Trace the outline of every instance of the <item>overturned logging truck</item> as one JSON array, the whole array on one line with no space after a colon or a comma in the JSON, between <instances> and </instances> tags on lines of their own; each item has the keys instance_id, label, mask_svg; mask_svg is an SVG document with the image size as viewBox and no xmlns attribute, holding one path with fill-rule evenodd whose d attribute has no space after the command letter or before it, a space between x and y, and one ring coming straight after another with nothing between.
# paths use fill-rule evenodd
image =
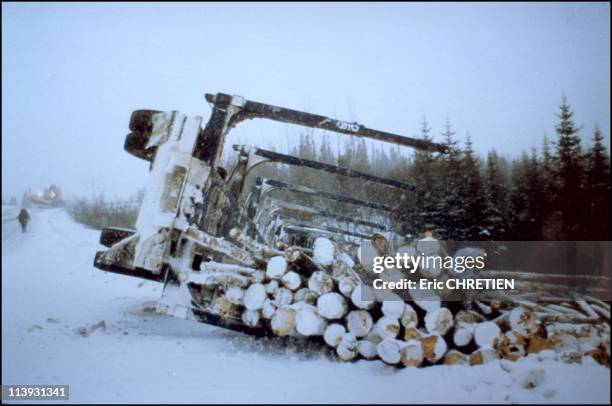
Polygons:
<instances>
[{"instance_id":1,"label":"overturned logging truck","mask_svg":"<svg viewBox=\"0 0 612 406\"><path fill-rule=\"evenodd\" d=\"M187 116L175 111L136 110L131 117L124 150L150 163L150 177L134 230L109 228L103 230L99 241L109 249L95 253L94 266L100 269L163 283L164 291L156 309L161 313L194 320L258 336L306 337L330 346L340 359L377 358L394 365L415 366L439 363L482 363L500 357L515 359L529 353L560 348L562 359L573 360L587 354L609 365L609 304L594 298L579 297L569 290L562 274L554 289L563 302L550 305L509 299L501 293L484 299L444 303L444 292L424 292L418 300L405 293L379 299L368 284L372 278L360 263L359 247L363 241L371 241L379 254L388 255L407 247L417 253L424 241L410 240L398 233L390 219L396 207L262 176L247 181L253 169L264 162L304 167L410 192L414 185L334 165L300 158L252 146L233 145L238 161L228 172L219 165L228 132L241 121L260 118L386 142L442 154L448 151L444 145L367 128L354 122L346 122L219 93L205 95L213 110L207 123L199 116ZM341 205L363 208L374 214L358 218L350 211L323 209L298 202L297 195ZM576 329L547 331L547 323L576 323ZM429 237L427 251L442 253L446 247ZM530 288L539 275L525 274L522 279Z\"/></svg>"}]
</instances>

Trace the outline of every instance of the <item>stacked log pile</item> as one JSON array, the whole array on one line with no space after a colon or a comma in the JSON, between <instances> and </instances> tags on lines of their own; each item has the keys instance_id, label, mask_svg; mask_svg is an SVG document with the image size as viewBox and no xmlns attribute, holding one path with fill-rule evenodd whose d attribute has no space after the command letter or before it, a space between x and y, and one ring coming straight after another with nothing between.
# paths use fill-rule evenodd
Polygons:
<instances>
[{"instance_id":1,"label":"stacked log pile","mask_svg":"<svg viewBox=\"0 0 612 406\"><path fill-rule=\"evenodd\" d=\"M495 299L484 301L444 301L436 292L429 297L410 300L399 296L381 298L364 279L363 270L354 253L341 248L328 239L318 238L309 256L302 248L279 245L273 248L265 247L241 235L239 230L233 230L230 236L239 245L253 254L256 263L249 278L241 279L239 284L225 285L211 307L212 311L224 317L239 318L246 326L263 328L271 335L282 337L305 337L318 340L333 349L339 360L379 359L388 364L404 367L416 367L437 364L483 364L496 359L517 360L522 357L535 357L541 359L556 359L566 362L580 362L586 356L608 367L610 362L610 304L591 298L562 303L534 303L526 301L506 301ZM410 249L419 251L417 241Z\"/></svg>"}]
</instances>

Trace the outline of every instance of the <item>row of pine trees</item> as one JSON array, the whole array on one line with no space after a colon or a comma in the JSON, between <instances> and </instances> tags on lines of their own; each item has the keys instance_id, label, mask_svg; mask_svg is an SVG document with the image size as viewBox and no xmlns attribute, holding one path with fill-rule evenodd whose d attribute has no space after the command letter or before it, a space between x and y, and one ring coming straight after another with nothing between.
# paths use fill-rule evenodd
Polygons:
<instances>
[{"instance_id":1,"label":"row of pine trees","mask_svg":"<svg viewBox=\"0 0 612 406\"><path fill-rule=\"evenodd\" d=\"M573 122L571 109L564 97L559 113L555 140L548 140L545 136L539 152L535 148L510 161L495 151L490 151L485 158L476 156L469 136L461 147L448 120L442 133L443 143L450 149L446 155L417 150L411 157L398 147L385 149L381 146L368 146L364 140L352 138L334 152L327 137L316 141L312 133L302 133L299 144L289 153L303 158L316 160L411 183L415 186L413 191L396 191L384 186L300 167L267 168L265 175L275 177L289 177L292 182L331 192L386 204L396 208L393 221L398 232L418 236L429 230L438 238L456 240L609 240L610 157L603 143L603 136L596 126L589 148L582 147L579 128ZM327 202L327 207L341 214L376 220L376 213L356 209L352 212L345 206ZM420 138L432 140L431 129L425 119L420 128ZM302 204L316 205L312 198L300 197Z\"/></svg>"}]
</instances>

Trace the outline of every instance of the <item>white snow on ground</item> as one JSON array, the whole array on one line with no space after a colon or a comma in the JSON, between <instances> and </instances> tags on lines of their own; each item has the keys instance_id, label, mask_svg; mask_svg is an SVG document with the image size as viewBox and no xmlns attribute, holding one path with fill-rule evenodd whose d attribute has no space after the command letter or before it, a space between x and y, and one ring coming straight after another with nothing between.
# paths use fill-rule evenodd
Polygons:
<instances>
[{"instance_id":1,"label":"white snow on ground","mask_svg":"<svg viewBox=\"0 0 612 406\"><path fill-rule=\"evenodd\" d=\"M278 341L257 339L194 322L154 314L152 308L161 291L160 284L95 270L92 265L94 252L102 248L98 243L99 232L74 223L62 209L33 209L31 233L22 234L15 219L18 208L2 207L2 384L70 384L70 402L149 402L153 403L220 402L263 403L267 402L410 403L449 402L610 403L610 371L590 361L580 364L564 364L554 361L538 362L528 359L515 363L496 362L482 366L443 366L399 370L376 361L336 362L315 348L300 354L294 345L284 346ZM84 337L77 333L78 327L91 325L101 320L106 320L107 330L99 329ZM525 389L520 385L532 375L542 382L533 389Z\"/></svg>"}]
</instances>

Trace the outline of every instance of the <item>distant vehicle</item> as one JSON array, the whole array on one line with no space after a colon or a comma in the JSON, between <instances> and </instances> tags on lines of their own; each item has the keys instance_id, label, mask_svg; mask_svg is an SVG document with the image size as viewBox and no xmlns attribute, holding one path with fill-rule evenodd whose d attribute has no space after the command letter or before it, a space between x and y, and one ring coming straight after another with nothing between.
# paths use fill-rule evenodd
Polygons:
<instances>
[{"instance_id":1,"label":"distant vehicle","mask_svg":"<svg viewBox=\"0 0 612 406\"><path fill-rule=\"evenodd\" d=\"M65 202L62 193L61 188L54 184L52 184L43 191L32 192L30 191L27 192L24 197L24 205L29 206L55 207L59 207L64 206Z\"/></svg>"}]
</instances>

